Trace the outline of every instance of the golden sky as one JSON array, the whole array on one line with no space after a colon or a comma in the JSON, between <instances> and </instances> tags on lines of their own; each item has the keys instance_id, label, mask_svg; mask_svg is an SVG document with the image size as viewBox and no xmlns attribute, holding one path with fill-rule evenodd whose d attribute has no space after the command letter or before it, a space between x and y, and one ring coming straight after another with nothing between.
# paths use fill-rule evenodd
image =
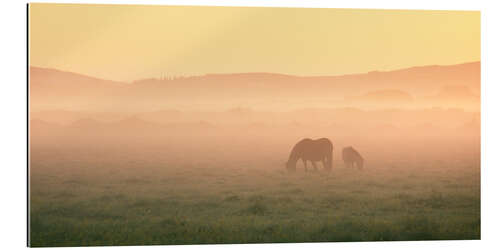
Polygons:
<instances>
[{"instance_id":1,"label":"golden sky","mask_svg":"<svg viewBox=\"0 0 500 250\"><path fill-rule=\"evenodd\" d=\"M76 72L107 79L129 81L143 78L158 77L163 73L171 75L198 75L207 73L270 72L300 75L334 75L365 72L375 70L390 70L414 66L442 64L446 65L480 60L480 11L361 10L349 9L268 8L111 5L51 4L35 3L30 5L30 65Z\"/></svg>"}]
</instances>

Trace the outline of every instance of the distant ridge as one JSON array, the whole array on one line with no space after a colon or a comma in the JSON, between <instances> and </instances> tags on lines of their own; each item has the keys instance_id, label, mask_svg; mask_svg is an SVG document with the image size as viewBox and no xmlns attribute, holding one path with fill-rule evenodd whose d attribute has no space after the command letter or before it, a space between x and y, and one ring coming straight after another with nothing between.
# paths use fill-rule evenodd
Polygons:
<instances>
[{"instance_id":1,"label":"distant ridge","mask_svg":"<svg viewBox=\"0 0 500 250\"><path fill-rule=\"evenodd\" d=\"M341 106L347 96L362 96L368 93L379 93L373 97L407 99L414 98L417 104L425 96L435 96L446 86L461 86L473 93L480 93L480 61L460 64L441 66L437 65L413 67L391 71L373 71L368 73L330 76L298 76L275 73L256 72L252 73L212 74L164 79L144 79L129 83L106 80L75 73L30 66L30 92L31 108L37 111L46 110L67 110L145 112L174 108L178 109L214 106L219 108L224 107L232 107L241 103L249 103L253 108L272 103L288 108L300 108L307 103L321 101L322 105ZM388 89L396 91L389 95L381 95L379 91ZM472 103L467 103L472 108L479 107ZM406 92L410 98L404 97ZM453 105L452 101L445 105Z\"/></svg>"},{"instance_id":2,"label":"distant ridge","mask_svg":"<svg viewBox=\"0 0 500 250\"><path fill-rule=\"evenodd\" d=\"M51 78L55 76L62 77L77 79L81 81L98 81L103 83L116 84L127 84L124 82L110 80L106 80L95 77L82 74L73 72L58 70L58 69L38 67L34 66L30 66L30 78Z\"/></svg>"},{"instance_id":3,"label":"distant ridge","mask_svg":"<svg viewBox=\"0 0 500 250\"><path fill-rule=\"evenodd\" d=\"M290 78L336 78L349 77L363 75L383 74L390 73L401 73L416 72L424 70L430 70L435 71L453 69L459 69L476 68L480 70L480 61L476 61L474 62L468 62L450 65L431 65L417 66L386 71L376 70L363 73L342 74L336 75L325 75L313 76L299 75L265 72L253 72L231 73L211 73L194 76L190 76L168 79L148 78L133 80L132 82L142 82L151 80L166 81L174 81L180 79L198 78L209 77L209 78L216 77L250 77L263 78L267 77ZM128 84L128 83L119 81L107 80L69 71L64 71L52 68L47 68L34 66L30 66L30 74L39 74L43 73L48 74L63 74L95 80L111 82L121 84Z\"/></svg>"}]
</instances>

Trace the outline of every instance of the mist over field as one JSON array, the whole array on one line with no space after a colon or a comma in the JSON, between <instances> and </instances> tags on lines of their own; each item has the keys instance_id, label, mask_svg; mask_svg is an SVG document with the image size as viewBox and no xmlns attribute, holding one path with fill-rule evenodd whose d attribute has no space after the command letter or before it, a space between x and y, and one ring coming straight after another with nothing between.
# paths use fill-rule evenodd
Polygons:
<instances>
[{"instance_id":1,"label":"mist over field","mask_svg":"<svg viewBox=\"0 0 500 250\"><path fill-rule=\"evenodd\" d=\"M28 8L29 193L28 245L33 247L305 242L318 242L480 239L481 119L481 13L477 11L300 8L261 7L70 4L29 3Z\"/></svg>"},{"instance_id":2,"label":"mist over field","mask_svg":"<svg viewBox=\"0 0 500 250\"><path fill-rule=\"evenodd\" d=\"M239 107L265 111L289 111L310 108L321 109L351 107L371 110L376 109L417 109L438 107L447 108L456 108L477 112L480 107L480 62L474 62L455 65L437 66L424 66L385 72L374 71L363 74L332 76L300 76L266 73L210 74L195 76L178 76L144 79L128 83L105 80L74 73L36 67L30 67L31 90L30 95L31 111L65 110L69 111L114 112L139 113L174 109L179 111L190 110L223 111Z\"/></svg>"},{"instance_id":3,"label":"mist over field","mask_svg":"<svg viewBox=\"0 0 500 250\"><path fill-rule=\"evenodd\" d=\"M108 81L74 73L30 67L30 242L32 246L121 245L284 242L480 239L480 62L459 65L419 67L394 71L330 77L303 77L262 73L227 74L161 79L147 79L129 83ZM310 162L308 172L298 160L295 173L287 171L285 165L295 144L305 138L328 138L333 144L333 168L328 172L319 161L315 172ZM342 148L353 146L364 158L364 169L348 168L342 159Z\"/></svg>"}]
</instances>

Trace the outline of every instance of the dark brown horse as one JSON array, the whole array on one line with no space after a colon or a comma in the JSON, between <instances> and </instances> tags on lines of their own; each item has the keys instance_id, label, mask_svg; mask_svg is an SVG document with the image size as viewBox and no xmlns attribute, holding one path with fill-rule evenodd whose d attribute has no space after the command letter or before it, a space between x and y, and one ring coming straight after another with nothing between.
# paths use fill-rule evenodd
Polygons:
<instances>
[{"instance_id":1,"label":"dark brown horse","mask_svg":"<svg viewBox=\"0 0 500 250\"><path fill-rule=\"evenodd\" d=\"M288 162L286 164L286 168L291 171L296 171L296 164L299 159L302 159L305 169L305 171L308 171L307 165L307 161L311 162L315 170L317 170L316 161L322 161L323 165L326 170L331 170L332 166L332 162L333 146L329 139L325 138L314 140L308 138L300 141L294 146L290 154Z\"/></svg>"},{"instance_id":2,"label":"dark brown horse","mask_svg":"<svg viewBox=\"0 0 500 250\"><path fill-rule=\"evenodd\" d=\"M355 163L358 168L358 169L362 169L364 164L364 160L362 156L360 155L358 151L357 151L352 147L344 147L342 153L342 157L344 162L347 167L353 167Z\"/></svg>"}]
</instances>

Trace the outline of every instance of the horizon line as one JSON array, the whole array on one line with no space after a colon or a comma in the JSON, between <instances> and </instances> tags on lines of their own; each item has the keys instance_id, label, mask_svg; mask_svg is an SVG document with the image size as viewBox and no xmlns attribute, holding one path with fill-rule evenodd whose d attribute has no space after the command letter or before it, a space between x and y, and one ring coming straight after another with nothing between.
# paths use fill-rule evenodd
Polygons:
<instances>
[{"instance_id":1,"label":"horizon line","mask_svg":"<svg viewBox=\"0 0 500 250\"><path fill-rule=\"evenodd\" d=\"M115 80L103 78L98 77L74 71L60 70L62 69L48 67L44 67L33 65L28 65L29 69L34 68L57 71L65 73L69 73L83 76L96 79L102 80L122 83L129 84L133 84L136 82L147 80L175 80L181 78L188 78L208 76L234 75L253 74L255 75L260 74L276 75L290 77L314 78L329 77L336 77L347 76L360 75L374 73L384 73L400 71L411 69L429 67L446 67L477 63L481 63L481 59L476 61L469 61L460 63L452 64L434 64L422 65L400 68L392 70L374 70L356 73L339 74L329 75L301 75L262 71L246 72L220 73L205 73L189 75L175 76L171 79L163 79L155 77L143 78L138 79L130 81Z\"/></svg>"}]
</instances>

